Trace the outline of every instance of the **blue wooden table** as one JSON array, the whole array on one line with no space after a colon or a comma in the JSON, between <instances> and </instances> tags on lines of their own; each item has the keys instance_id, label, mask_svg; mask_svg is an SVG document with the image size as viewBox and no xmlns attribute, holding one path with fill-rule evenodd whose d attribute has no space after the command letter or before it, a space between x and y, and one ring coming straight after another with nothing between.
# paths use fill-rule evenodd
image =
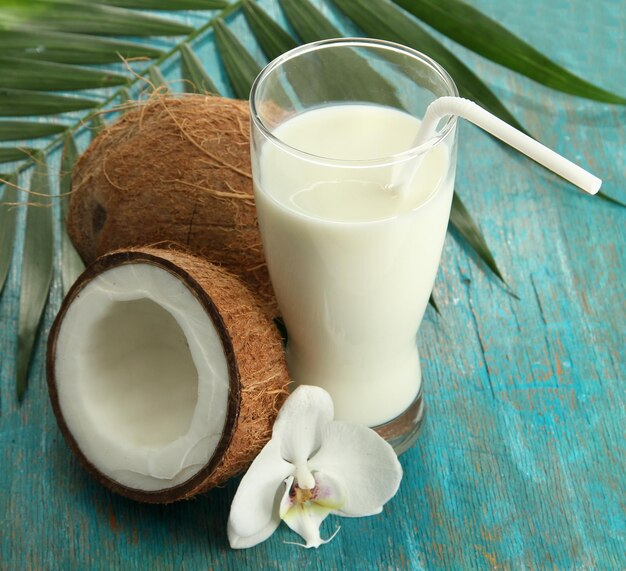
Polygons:
<instances>
[{"instance_id":1,"label":"blue wooden table","mask_svg":"<svg viewBox=\"0 0 626 571\"><path fill-rule=\"evenodd\" d=\"M328 518L323 527L323 537L342 527L334 541L314 551L283 543L297 538L284 526L267 542L248 551L230 551L226 536L226 519L237 481L192 501L166 506L143 505L117 497L94 483L80 468L57 430L44 383L44 342L61 297L60 277L56 275L24 404L17 406L14 389L19 267L15 260L0 305L0 570L41 569L457 569L626 569L626 487L624 327L626 315L625 210L585 196L470 126L462 126L457 189L479 222L517 299L477 267L471 255L449 235L435 291L441 316L429 309L419 336L428 406L427 423L416 445L401 458L405 474L399 493L378 516L359 519ZM454 51L482 75L530 131L547 144L605 179L605 192L626 200L626 109L557 94L456 47ZM622 0L526 0L473 0L473 4L574 72L610 90L626 95L626 6ZM264 60L239 15L228 20L262 64Z\"/></svg>"}]
</instances>

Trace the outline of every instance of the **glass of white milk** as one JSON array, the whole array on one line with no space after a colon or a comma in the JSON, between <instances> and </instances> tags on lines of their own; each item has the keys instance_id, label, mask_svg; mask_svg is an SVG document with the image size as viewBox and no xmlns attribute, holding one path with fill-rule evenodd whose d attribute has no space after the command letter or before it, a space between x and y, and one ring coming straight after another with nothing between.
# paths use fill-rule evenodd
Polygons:
<instances>
[{"instance_id":1,"label":"glass of white milk","mask_svg":"<svg viewBox=\"0 0 626 571\"><path fill-rule=\"evenodd\" d=\"M416 337L433 286L447 228L455 177L457 138L455 116L441 120L433 137L415 148L414 140L427 106L439 96L458 96L457 89L447 72L433 60L412 49L385 41L348 38L312 43L292 50L270 63L256 79L251 94L253 180L259 223L270 274L288 334L287 356L290 373L295 383L316 385L328 390L334 402L336 419L361 423L377 429L399 453L407 449L415 439L423 416L422 380Z\"/></svg>"}]
</instances>

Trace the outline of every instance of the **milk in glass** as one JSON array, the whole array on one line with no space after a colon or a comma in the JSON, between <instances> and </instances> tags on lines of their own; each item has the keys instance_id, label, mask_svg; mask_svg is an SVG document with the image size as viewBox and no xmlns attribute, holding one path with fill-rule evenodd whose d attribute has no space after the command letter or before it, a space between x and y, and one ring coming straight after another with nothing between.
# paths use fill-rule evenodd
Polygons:
<instances>
[{"instance_id":1,"label":"milk in glass","mask_svg":"<svg viewBox=\"0 0 626 571\"><path fill-rule=\"evenodd\" d=\"M273 284L289 335L287 354L289 370L295 383L322 386L333 397L336 418L377 426L397 417L416 399L422 380L415 337L431 292L445 236L453 190L455 160L447 144L429 145L427 151L410 150L421 121L394 108L367 104L336 104L307 111L285 121L273 131L274 143L256 141L255 194L264 247Z\"/></svg>"}]
</instances>

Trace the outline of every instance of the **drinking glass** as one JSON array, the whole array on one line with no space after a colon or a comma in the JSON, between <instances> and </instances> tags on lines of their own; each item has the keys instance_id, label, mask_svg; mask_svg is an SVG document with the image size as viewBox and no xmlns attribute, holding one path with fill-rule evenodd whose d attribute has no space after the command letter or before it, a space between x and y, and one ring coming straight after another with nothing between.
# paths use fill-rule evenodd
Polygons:
<instances>
[{"instance_id":1,"label":"drinking glass","mask_svg":"<svg viewBox=\"0 0 626 571\"><path fill-rule=\"evenodd\" d=\"M294 383L318 385L329 392L335 405L335 418L372 426L401 453L415 441L424 413L421 372L416 337L434 283L448 223L456 166L456 117L442 119L433 138L415 147L414 139L427 106L439 96L458 96L454 82L443 68L427 56L409 48L381 40L346 38L309 43L284 54L265 67L254 83L250 98L252 171L259 224L270 275L288 335L287 362Z\"/></svg>"}]
</instances>

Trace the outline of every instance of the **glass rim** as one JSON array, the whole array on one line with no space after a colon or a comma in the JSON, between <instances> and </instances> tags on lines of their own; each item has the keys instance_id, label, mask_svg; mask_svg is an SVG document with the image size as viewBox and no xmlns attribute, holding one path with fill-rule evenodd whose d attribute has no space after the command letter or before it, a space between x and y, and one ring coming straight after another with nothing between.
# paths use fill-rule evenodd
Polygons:
<instances>
[{"instance_id":1,"label":"glass rim","mask_svg":"<svg viewBox=\"0 0 626 571\"><path fill-rule=\"evenodd\" d=\"M455 128L457 121L457 116L452 115L447 118L442 128L437 130L436 134L421 144L395 154L367 159L340 159L307 152L288 144L271 132L262 119L257 109L256 94L262 84L273 71L288 61L307 53L321 49L339 46L344 47L374 47L394 51L413 58L430 67L434 72L438 74L450 91L447 95L458 96L458 89L448 72L437 62L425 54L407 46L393 42L370 38L348 37L322 40L301 45L279 56L267 64L256 77L252 85L249 99L250 113L252 124L271 142L289 153L307 160L340 166L360 167L383 166L387 164L395 164L414 158L433 148L447 136Z\"/></svg>"}]
</instances>

